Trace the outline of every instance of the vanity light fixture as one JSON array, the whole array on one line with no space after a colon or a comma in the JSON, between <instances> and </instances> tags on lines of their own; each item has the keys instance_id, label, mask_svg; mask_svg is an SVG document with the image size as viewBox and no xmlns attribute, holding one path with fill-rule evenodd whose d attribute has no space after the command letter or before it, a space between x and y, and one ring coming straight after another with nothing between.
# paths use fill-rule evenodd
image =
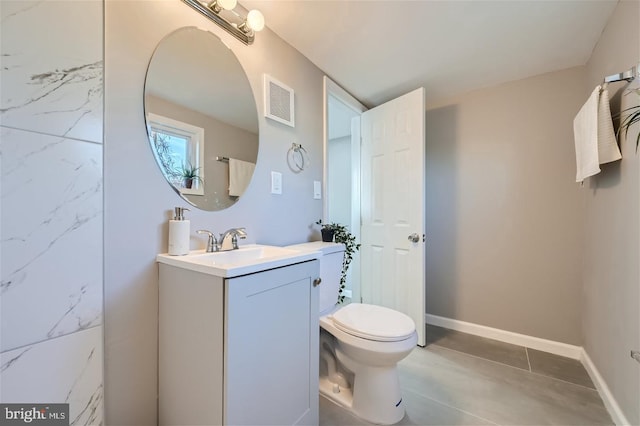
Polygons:
<instances>
[{"instance_id":1,"label":"vanity light fixture","mask_svg":"<svg viewBox=\"0 0 640 426\"><path fill-rule=\"evenodd\" d=\"M247 45L252 44L255 38L255 32L261 31L264 27L264 18L261 12L257 10L250 10L245 18L233 10L237 4L237 0L182 0L187 4L222 27L238 39ZM228 18L222 15L228 16Z\"/></svg>"}]
</instances>

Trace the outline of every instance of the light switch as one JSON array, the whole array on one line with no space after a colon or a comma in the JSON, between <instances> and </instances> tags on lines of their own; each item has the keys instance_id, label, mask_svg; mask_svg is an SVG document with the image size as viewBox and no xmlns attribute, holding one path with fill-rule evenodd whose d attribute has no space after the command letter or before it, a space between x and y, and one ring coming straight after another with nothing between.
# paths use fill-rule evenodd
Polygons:
<instances>
[{"instance_id":1,"label":"light switch","mask_svg":"<svg viewBox=\"0 0 640 426\"><path fill-rule=\"evenodd\" d=\"M321 187L321 182L319 181L314 181L313 184L314 189L313 194L313 198L316 199L321 199L321 192L322 194Z\"/></svg>"},{"instance_id":2,"label":"light switch","mask_svg":"<svg viewBox=\"0 0 640 426\"><path fill-rule=\"evenodd\" d=\"M282 194L282 174L279 172L272 171L271 174L271 193L274 194Z\"/></svg>"}]
</instances>

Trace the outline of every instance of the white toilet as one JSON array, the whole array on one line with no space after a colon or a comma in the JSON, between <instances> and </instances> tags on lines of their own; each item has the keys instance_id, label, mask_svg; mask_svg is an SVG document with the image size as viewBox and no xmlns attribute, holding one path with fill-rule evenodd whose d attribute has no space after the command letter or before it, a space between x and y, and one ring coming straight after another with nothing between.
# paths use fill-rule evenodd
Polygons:
<instances>
[{"instance_id":1,"label":"white toilet","mask_svg":"<svg viewBox=\"0 0 640 426\"><path fill-rule=\"evenodd\" d=\"M344 306L336 306L340 283L344 246L336 243L312 242L288 247L296 250L321 251L320 268L321 285L319 289L320 357L320 393L365 420L378 424L392 424L401 420L405 414L396 366L399 361L406 357L417 344L417 335L413 320L403 313L384 307L366 304L354 303Z\"/></svg>"}]
</instances>

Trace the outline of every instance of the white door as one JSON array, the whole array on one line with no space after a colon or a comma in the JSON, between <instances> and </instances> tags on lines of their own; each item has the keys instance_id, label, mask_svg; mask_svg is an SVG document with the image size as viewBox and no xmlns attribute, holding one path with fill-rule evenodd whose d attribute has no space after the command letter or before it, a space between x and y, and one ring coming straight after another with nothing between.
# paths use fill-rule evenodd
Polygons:
<instances>
[{"instance_id":1,"label":"white door","mask_svg":"<svg viewBox=\"0 0 640 426\"><path fill-rule=\"evenodd\" d=\"M424 89L421 88L367 111L362 114L361 181L361 294L363 302L385 306L407 314L414 320L418 334L418 345L425 346L425 252L424 243L425 221L425 114Z\"/></svg>"}]
</instances>

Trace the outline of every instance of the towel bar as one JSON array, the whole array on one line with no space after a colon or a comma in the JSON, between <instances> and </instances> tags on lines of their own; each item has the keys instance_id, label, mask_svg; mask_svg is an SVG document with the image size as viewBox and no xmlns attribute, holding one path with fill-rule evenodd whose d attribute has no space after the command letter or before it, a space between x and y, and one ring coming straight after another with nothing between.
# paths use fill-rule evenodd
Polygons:
<instances>
[{"instance_id":1,"label":"towel bar","mask_svg":"<svg viewBox=\"0 0 640 426\"><path fill-rule=\"evenodd\" d=\"M638 66L634 66L630 69L622 73L615 74L608 76L604 78L604 83L608 83L621 81L626 80L624 81L630 82L634 80L639 74L638 73L640 69L640 63Z\"/></svg>"}]
</instances>

